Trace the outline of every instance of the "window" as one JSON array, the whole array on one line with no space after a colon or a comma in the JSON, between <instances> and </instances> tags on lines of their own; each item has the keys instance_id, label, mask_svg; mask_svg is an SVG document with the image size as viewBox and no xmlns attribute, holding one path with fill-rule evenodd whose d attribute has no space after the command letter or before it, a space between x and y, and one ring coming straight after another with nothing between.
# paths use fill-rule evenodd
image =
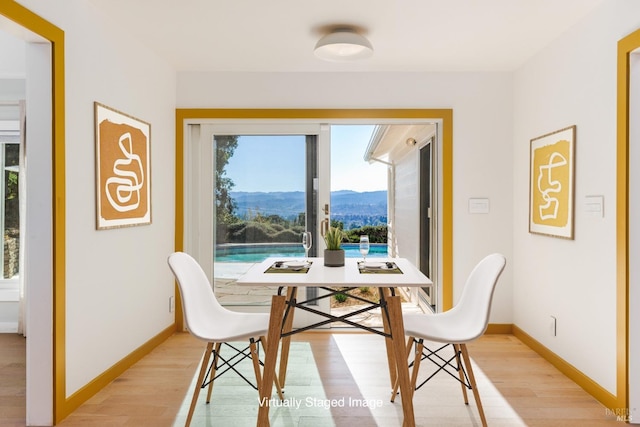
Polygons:
<instances>
[{"instance_id":1,"label":"window","mask_svg":"<svg viewBox=\"0 0 640 427\"><path fill-rule=\"evenodd\" d=\"M17 280L19 273L20 233L20 194L19 190L20 146L20 130L19 121L3 120L0 123L0 165L3 171L3 180L0 189L0 228L3 238L3 249L0 253L2 272L1 280Z\"/></svg>"}]
</instances>

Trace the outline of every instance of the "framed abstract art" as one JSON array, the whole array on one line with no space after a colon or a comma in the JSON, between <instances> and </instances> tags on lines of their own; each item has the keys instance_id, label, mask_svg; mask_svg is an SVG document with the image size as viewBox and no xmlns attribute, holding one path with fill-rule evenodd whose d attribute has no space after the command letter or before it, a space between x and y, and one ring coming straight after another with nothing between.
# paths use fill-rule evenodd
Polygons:
<instances>
[{"instance_id":1,"label":"framed abstract art","mask_svg":"<svg viewBox=\"0 0 640 427\"><path fill-rule=\"evenodd\" d=\"M574 239L574 200L575 148L576 126L571 126L530 140L530 191L529 214L529 232L534 233L569 239Z\"/></svg>"},{"instance_id":2,"label":"framed abstract art","mask_svg":"<svg viewBox=\"0 0 640 427\"><path fill-rule=\"evenodd\" d=\"M95 125L96 171L96 229L104 229L149 224L151 220L150 144L151 129L149 123L95 102L94 107Z\"/></svg>"}]
</instances>

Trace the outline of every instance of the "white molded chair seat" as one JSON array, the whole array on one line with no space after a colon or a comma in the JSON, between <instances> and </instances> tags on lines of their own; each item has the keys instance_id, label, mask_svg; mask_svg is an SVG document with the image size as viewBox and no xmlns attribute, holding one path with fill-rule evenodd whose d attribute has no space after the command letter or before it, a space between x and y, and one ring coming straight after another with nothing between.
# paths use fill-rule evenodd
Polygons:
<instances>
[{"instance_id":1,"label":"white molded chair seat","mask_svg":"<svg viewBox=\"0 0 640 427\"><path fill-rule=\"evenodd\" d=\"M480 337L487 329L494 289L506 263L505 257L500 254L491 254L477 264L468 277L458 303L451 309L443 313L431 314L403 314L405 333L409 337L408 350L413 342L416 345L412 376L412 387L417 390L437 373L444 371L461 382L465 404L468 404L466 388L473 390L474 395L483 426L486 426L486 420L477 389L466 345ZM429 359L438 369L429 377L416 387L416 383L421 360ZM444 344L435 350L431 350L425 347L425 341ZM450 344L453 348L453 356L442 356L441 351L448 349ZM392 402L397 392L396 386L392 396ZM465 361L466 369L461 363L461 358Z\"/></svg>"},{"instance_id":2,"label":"white molded chair seat","mask_svg":"<svg viewBox=\"0 0 640 427\"><path fill-rule=\"evenodd\" d=\"M256 389L260 388L261 375L257 344L261 342L266 346L266 338L269 321L269 313L239 313L226 309L217 301L210 283L200 265L188 253L176 252L169 256L168 263L178 283L186 325L191 334L207 343L193 397L185 425L190 425L200 389L209 386L207 400L209 404L213 385L220 360L226 368L221 374L232 369ZM245 358L251 358L257 383L255 386L235 369L235 365ZM234 356L224 359L220 354L221 345L234 341L244 341L249 340L249 346L243 350L227 344L228 348L234 350ZM282 392L276 378L275 382L280 398L283 399ZM213 359L210 368L209 363L211 355ZM205 378L209 369L209 381Z\"/></svg>"}]
</instances>

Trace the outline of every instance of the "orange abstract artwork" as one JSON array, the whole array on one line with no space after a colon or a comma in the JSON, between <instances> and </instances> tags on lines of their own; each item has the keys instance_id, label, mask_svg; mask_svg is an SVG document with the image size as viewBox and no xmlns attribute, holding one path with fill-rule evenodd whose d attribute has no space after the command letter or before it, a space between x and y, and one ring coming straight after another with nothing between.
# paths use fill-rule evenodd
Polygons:
<instances>
[{"instance_id":1,"label":"orange abstract artwork","mask_svg":"<svg viewBox=\"0 0 640 427\"><path fill-rule=\"evenodd\" d=\"M139 120L110 109L96 102L96 127L97 215L97 229L146 224L151 223L150 188L150 152L150 126Z\"/></svg>"}]
</instances>

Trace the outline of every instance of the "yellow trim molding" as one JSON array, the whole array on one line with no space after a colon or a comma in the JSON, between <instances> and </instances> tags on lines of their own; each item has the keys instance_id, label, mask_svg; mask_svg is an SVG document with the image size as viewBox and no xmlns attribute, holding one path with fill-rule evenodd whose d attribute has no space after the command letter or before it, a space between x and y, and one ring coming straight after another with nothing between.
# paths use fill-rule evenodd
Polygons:
<instances>
[{"instance_id":1,"label":"yellow trim molding","mask_svg":"<svg viewBox=\"0 0 640 427\"><path fill-rule=\"evenodd\" d=\"M65 93L64 31L12 0L3 0L0 4L0 15L50 41L52 49L52 101L53 121L52 125L53 197L52 205L53 221L53 281L52 285L53 299L53 418L56 423L69 413L65 395L65 236L65 210L66 206L65 185Z\"/></svg>"},{"instance_id":2,"label":"yellow trim molding","mask_svg":"<svg viewBox=\"0 0 640 427\"><path fill-rule=\"evenodd\" d=\"M512 334L513 332L513 325L511 324L489 324L486 331L485 330L485 334Z\"/></svg>"},{"instance_id":3,"label":"yellow trim molding","mask_svg":"<svg viewBox=\"0 0 640 427\"><path fill-rule=\"evenodd\" d=\"M184 232L184 136L186 120L209 119L276 119L280 120L315 119L331 121L335 119L374 120L414 119L419 120L440 120L442 124L442 145L441 149L443 185L442 251L443 271L443 310L453 307L453 144L453 111L449 109L176 109L176 203L175 251L183 250ZM183 329L181 310L176 309L176 324L179 331ZM176 289L176 307L180 307L178 290Z\"/></svg>"},{"instance_id":4,"label":"yellow trim molding","mask_svg":"<svg viewBox=\"0 0 640 427\"><path fill-rule=\"evenodd\" d=\"M97 377L73 394L68 398L66 407L69 411L69 414L121 375L128 369L161 344L172 335L175 333L175 326L171 325L128 355L109 368Z\"/></svg>"},{"instance_id":5,"label":"yellow trim molding","mask_svg":"<svg viewBox=\"0 0 640 427\"><path fill-rule=\"evenodd\" d=\"M628 408L629 404L628 397L629 390L628 363L629 305L628 301L629 289L629 256L628 252L629 242L629 216L628 212L629 186L628 180L629 172L629 112L630 54L640 47L640 29L618 41L617 66L617 198L616 238L617 254L617 285L616 290L617 316L616 321L617 329L617 398L614 405L608 407L613 408Z\"/></svg>"},{"instance_id":6,"label":"yellow trim molding","mask_svg":"<svg viewBox=\"0 0 640 427\"><path fill-rule=\"evenodd\" d=\"M513 324L513 335L549 362L565 375L593 396L604 405L610 408L615 408L618 403L618 399L613 395L590 378L550 350L518 327Z\"/></svg>"}]
</instances>

